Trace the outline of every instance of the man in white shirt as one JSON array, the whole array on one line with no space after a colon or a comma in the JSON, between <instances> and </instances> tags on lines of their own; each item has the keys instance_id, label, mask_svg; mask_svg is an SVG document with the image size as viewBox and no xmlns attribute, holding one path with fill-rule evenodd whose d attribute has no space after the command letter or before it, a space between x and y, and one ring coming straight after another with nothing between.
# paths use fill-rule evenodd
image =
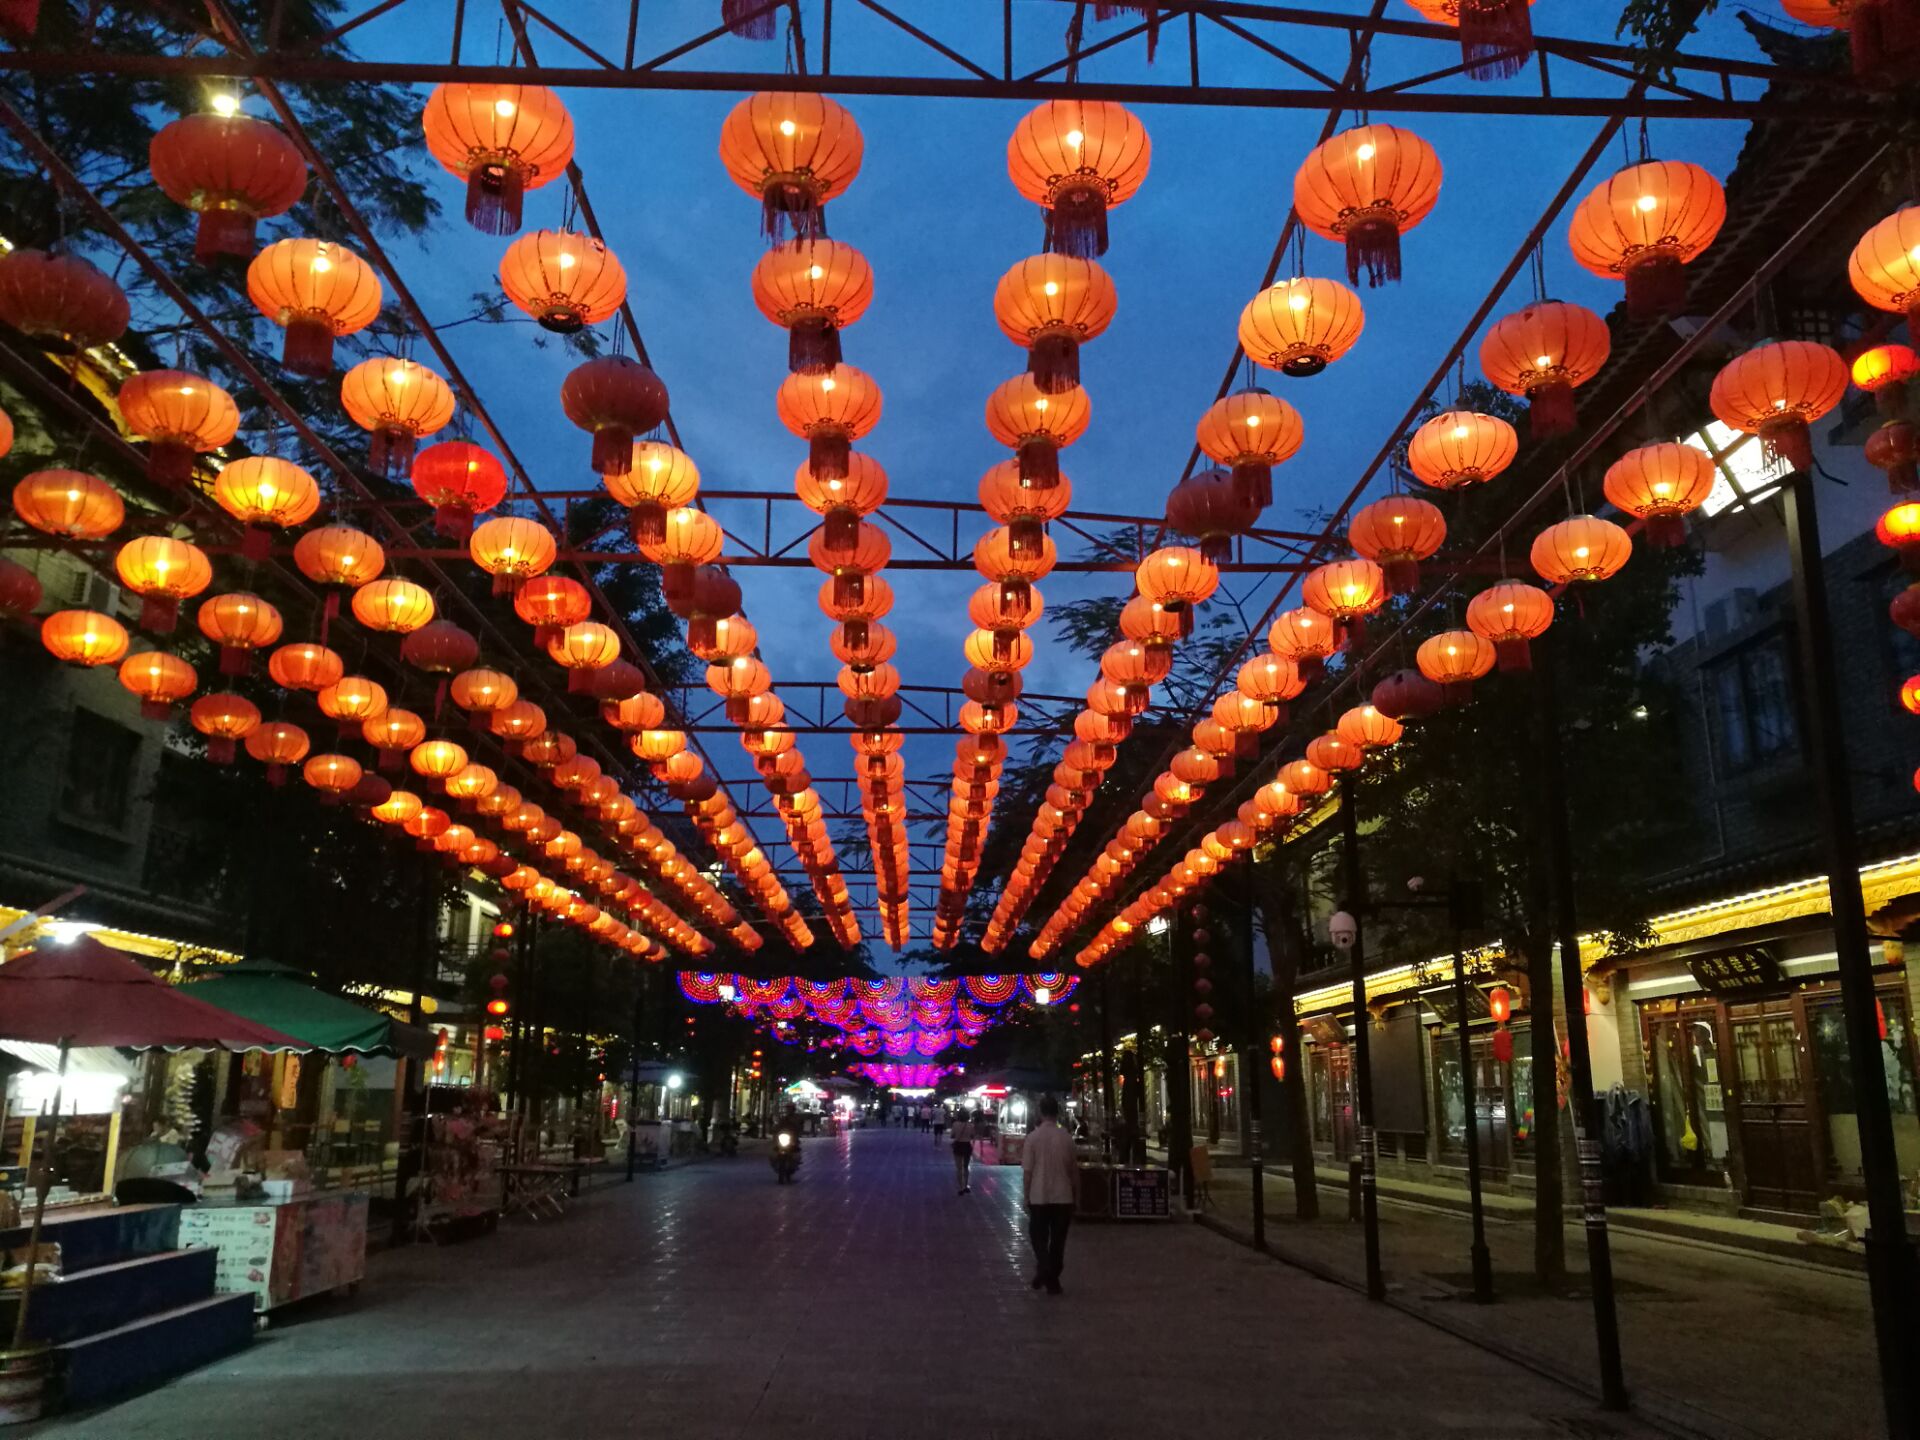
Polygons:
<instances>
[{"instance_id":1,"label":"man in white shirt","mask_svg":"<svg viewBox=\"0 0 1920 1440\"><path fill-rule=\"evenodd\" d=\"M1025 1137L1022 1162L1023 1192L1029 1217L1029 1233L1038 1268L1030 1287L1056 1295L1062 1293L1061 1278L1066 1240L1077 1194L1078 1172L1072 1137L1058 1124L1059 1103L1051 1094L1040 1102L1040 1124Z\"/></svg>"}]
</instances>

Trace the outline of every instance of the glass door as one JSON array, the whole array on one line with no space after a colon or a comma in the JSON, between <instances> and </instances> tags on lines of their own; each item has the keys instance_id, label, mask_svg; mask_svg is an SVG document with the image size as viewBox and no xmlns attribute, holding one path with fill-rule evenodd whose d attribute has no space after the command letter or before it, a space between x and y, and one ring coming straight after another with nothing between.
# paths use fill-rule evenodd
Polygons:
<instances>
[{"instance_id":1,"label":"glass door","mask_svg":"<svg viewBox=\"0 0 1920 1440\"><path fill-rule=\"evenodd\" d=\"M1729 1158L1730 1127L1720 1053L1717 1005L1695 1006L1670 1016L1649 1017L1646 1037L1653 1073L1653 1113L1658 1144L1659 1169L1662 1180L1684 1184L1724 1184Z\"/></svg>"}]
</instances>

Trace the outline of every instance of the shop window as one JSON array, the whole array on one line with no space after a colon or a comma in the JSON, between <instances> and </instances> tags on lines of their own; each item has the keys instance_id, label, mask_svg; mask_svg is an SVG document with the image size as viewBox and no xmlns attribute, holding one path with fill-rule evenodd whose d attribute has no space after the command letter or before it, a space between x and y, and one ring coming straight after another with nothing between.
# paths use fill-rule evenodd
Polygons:
<instances>
[{"instance_id":1,"label":"shop window","mask_svg":"<svg viewBox=\"0 0 1920 1440\"><path fill-rule=\"evenodd\" d=\"M1863 1184L1855 1083L1849 1064L1845 1009L1838 995L1808 1004L1808 1016L1815 1075L1827 1128L1827 1155L1830 1177L1853 1188ZM1902 1174L1912 1174L1920 1165L1920 1101L1913 1064L1913 1015L1904 994L1883 989L1878 996L1876 1021L1881 1038L1879 1051L1893 1119L1898 1163Z\"/></svg>"},{"instance_id":2,"label":"shop window","mask_svg":"<svg viewBox=\"0 0 1920 1440\"><path fill-rule=\"evenodd\" d=\"M1799 741L1792 678L1784 635L1775 635L1744 648L1709 667L1708 678L1722 765L1728 774L1751 768L1796 749Z\"/></svg>"},{"instance_id":3,"label":"shop window","mask_svg":"<svg viewBox=\"0 0 1920 1440\"><path fill-rule=\"evenodd\" d=\"M1509 1125L1508 1069L1512 1069L1517 1083L1519 1051L1527 1042L1524 1030L1516 1034L1516 1065L1504 1068L1493 1056L1490 1032L1476 1031L1472 1040L1473 1060L1474 1106L1480 1163L1489 1173L1500 1174L1508 1170L1517 1127ZM1433 1082L1438 1105L1439 1147L1442 1160L1450 1164L1464 1164L1466 1149L1466 1106L1461 1074L1458 1033L1449 1025L1432 1032Z\"/></svg>"},{"instance_id":4,"label":"shop window","mask_svg":"<svg viewBox=\"0 0 1920 1440\"><path fill-rule=\"evenodd\" d=\"M132 796L132 788L141 740L139 734L91 711L77 708L73 713L60 800L61 818L90 827L120 832L126 829Z\"/></svg>"},{"instance_id":5,"label":"shop window","mask_svg":"<svg viewBox=\"0 0 1920 1440\"><path fill-rule=\"evenodd\" d=\"M1725 1176L1729 1149L1729 1127L1715 1016L1713 1011L1657 1018L1649 1023L1649 1049L1653 1067L1654 1110L1659 1144L1660 1169L1664 1178L1680 1182L1707 1182Z\"/></svg>"}]
</instances>

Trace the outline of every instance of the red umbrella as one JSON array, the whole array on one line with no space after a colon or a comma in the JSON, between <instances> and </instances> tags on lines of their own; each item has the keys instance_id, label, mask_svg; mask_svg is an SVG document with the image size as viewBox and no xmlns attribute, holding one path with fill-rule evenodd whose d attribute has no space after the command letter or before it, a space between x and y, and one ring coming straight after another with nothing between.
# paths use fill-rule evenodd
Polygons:
<instances>
[{"instance_id":1,"label":"red umbrella","mask_svg":"<svg viewBox=\"0 0 1920 1440\"><path fill-rule=\"evenodd\" d=\"M0 966L0 1038L62 1045L140 1048L255 1050L305 1050L305 1043L234 1015L163 983L130 956L83 935L66 944L44 946Z\"/></svg>"}]
</instances>

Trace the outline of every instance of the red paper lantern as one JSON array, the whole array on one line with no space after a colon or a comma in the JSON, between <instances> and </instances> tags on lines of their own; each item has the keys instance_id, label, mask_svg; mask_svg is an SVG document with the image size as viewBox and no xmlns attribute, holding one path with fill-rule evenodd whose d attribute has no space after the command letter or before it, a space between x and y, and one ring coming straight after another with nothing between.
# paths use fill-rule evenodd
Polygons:
<instances>
[{"instance_id":1,"label":"red paper lantern","mask_svg":"<svg viewBox=\"0 0 1920 1440\"><path fill-rule=\"evenodd\" d=\"M179 370L153 370L134 373L123 383L116 402L128 427L135 436L149 442L148 478L176 488L192 478L196 455L216 450L235 438L239 419L237 407L228 392L203 377Z\"/></svg>"},{"instance_id":2,"label":"red paper lantern","mask_svg":"<svg viewBox=\"0 0 1920 1440\"><path fill-rule=\"evenodd\" d=\"M589 359L569 372L561 388L561 405L570 422L593 435L591 462L594 470L604 476L628 474L635 457L634 438L654 429L668 418L670 403L667 388L654 372L639 361L623 355L606 355Z\"/></svg>"},{"instance_id":3,"label":"red paper lantern","mask_svg":"<svg viewBox=\"0 0 1920 1440\"><path fill-rule=\"evenodd\" d=\"M149 165L158 187L171 199L198 214L195 259L205 265L222 256L249 257L254 251L257 220L285 213L303 197L308 179L306 161L290 139L275 125L237 112L230 114L192 114L174 120L154 135L149 146Z\"/></svg>"},{"instance_id":4,"label":"red paper lantern","mask_svg":"<svg viewBox=\"0 0 1920 1440\"><path fill-rule=\"evenodd\" d=\"M472 530L473 516L491 511L504 499L509 482L503 464L485 448L467 441L457 440L438 443L419 453L412 463L411 482L416 494L435 509L436 532L451 537L468 537Z\"/></svg>"},{"instance_id":5,"label":"red paper lantern","mask_svg":"<svg viewBox=\"0 0 1920 1440\"><path fill-rule=\"evenodd\" d=\"M1104 101L1062 100L1045 102L1021 119L1008 143L1009 175L1020 195L1046 209L1045 251L1085 259L1103 255L1108 247L1108 212L1138 192L1152 160L1150 140L1139 119L1119 104Z\"/></svg>"},{"instance_id":6,"label":"red paper lantern","mask_svg":"<svg viewBox=\"0 0 1920 1440\"><path fill-rule=\"evenodd\" d=\"M604 243L590 236L569 231L537 230L512 242L502 259L499 275L507 298L548 332L570 335L612 317L626 300L627 280L621 263Z\"/></svg>"},{"instance_id":7,"label":"red paper lantern","mask_svg":"<svg viewBox=\"0 0 1920 1440\"><path fill-rule=\"evenodd\" d=\"M1401 278L1400 238L1429 214L1438 200L1442 171L1434 148L1412 132L1387 124L1363 124L1331 136L1310 152L1296 173L1293 190L1295 211L1305 228L1327 239L1345 243L1348 283L1355 284L1364 268L1372 287Z\"/></svg>"},{"instance_id":8,"label":"red paper lantern","mask_svg":"<svg viewBox=\"0 0 1920 1440\"><path fill-rule=\"evenodd\" d=\"M335 338L363 330L378 317L384 295L378 276L360 256L336 242L291 237L266 246L250 263L247 274L249 297L266 318L287 331L281 362L293 373L319 378L331 372Z\"/></svg>"},{"instance_id":9,"label":"red paper lantern","mask_svg":"<svg viewBox=\"0 0 1920 1440\"><path fill-rule=\"evenodd\" d=\"M109 276L82 258L21 248L0 255L0 318L52 353L71 354L117 340L125 333L131 316L127 296Z\"/></svg>"},{"instance_id":10,"label":"red paper lantern","mask_svg":"<svg viewBox=\"0 0 1920 1440\"><path fill-rule=\"evenodd\" d=\"M452 419L456 403L447 382L428 367L396 357L378 356L356 363L341 380L341 403L351 421L372 435L367 461L374 471L394 478L409 475L417 441L444 428Z\"/></svg>"},{"instance_id":11,"label":"red paper lantern","mask_svg":"<svg viewBox=\"0 0 1920 1440\"><path fill-rule=\"evenodd\" d=\"M771 240L824 238L824 205L845 190L858 175L863 155L862 133L848 110L826 95L790 92L762 92L738 102L723 124L719 146L722 164L739 187L762 202L762 232Z\"/></svg>"},{"instance_id":12,"label":"red paper lantern","mask_svg":"<svg viewBox=\"0 0 1920 1440\"><path fill-rule=\"evenodd\" d=\"M1529 399L1531 432L1535 439L1544 439L1571 431L1577 419L1572 391L1593 378L1611 355L1611 336L1604 319L1580 305L1550 300L1537 302L1494 323L1481 343L1480 358L1484 374L1498 389Z\"/></svg>"},{"instance_id":13,"label":"red paper lantern","mask_svg":"<svg viewBox=\"0 0 1920 1440\"><path fill-rule=\"evenodd\" d=\"M500 83L436 85L424 109L423 128L429 150L448 172L468 182L465 216L476 229L493 236L515 233L521 224L524 191L544 186L564 174L575 150L572 118L557 93L543 87Z\"/></svg>"}]
</instances>

